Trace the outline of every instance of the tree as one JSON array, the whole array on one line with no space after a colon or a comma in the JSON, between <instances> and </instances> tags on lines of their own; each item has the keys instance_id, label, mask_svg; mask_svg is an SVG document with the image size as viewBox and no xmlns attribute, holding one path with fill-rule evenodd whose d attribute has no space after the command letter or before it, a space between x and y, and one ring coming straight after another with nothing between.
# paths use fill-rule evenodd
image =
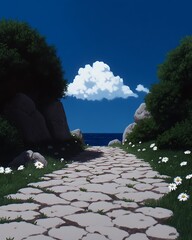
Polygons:
<instances>
[{"instance_id":1,"label":"tree","mask_svg":"<svg viewBox=\"0 0 192 240\"><path fill-rule=\"evenodd\" d=\"M21 92L31 97L39 107L48 102L62 97L67 89L67 82L63 77L64 73L62 69L60 60L57 56L55 47L47 44L45 38L41 36L36 30L31 28L27 23L10 20L2 20L0 23L0 100L1 106L18 92Z\"/></svg>"},{"instance_id":2,"label":"tree","mask_svg":"<svg viewBox=\"0 0 192 240\"><path fill-rule=\"evenodd\" d=\"M169 128L174 126L177 122L181 122L183 120L192 116L192 93L191 95L192 87L192 37L187 37L182 40L180 45L169 53L164 63L159 66L158 75L160 81L158 84L154 84L150 92L146 97L145 101L148 109L151 113L155 120L163 130L169 129Z\"/></svg>"}]
</instances>

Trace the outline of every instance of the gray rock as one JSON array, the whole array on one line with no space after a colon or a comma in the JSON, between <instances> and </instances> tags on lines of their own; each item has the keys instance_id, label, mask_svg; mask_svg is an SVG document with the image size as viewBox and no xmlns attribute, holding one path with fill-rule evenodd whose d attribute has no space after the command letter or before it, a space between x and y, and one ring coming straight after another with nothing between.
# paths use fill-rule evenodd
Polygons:
<instances>
[{"instance_id":1,"label":"gray rock","mask_svg":"<svg viewBox=\"0 0 192 240\"><path fill-rule=\"evenodd\" d=\"M142 103L136 111L134 115L134 120L137 124L140 120L151 117L150 113L146 110L146 104L144 103Z\"/></svg>"},{"instance_id":2,"label":"gray rock","mask_svg":"<svg viewBox=\"0 0 192 240\"><path fill-rule=\"evenodd\" d=\"M76 137L83 142L84 142L83 135L80 129L76 129L72 131L71 132L72 136L75 136Z\"/></svg>"},{"instance_id":3,"label":"gray rock","mask_svg":"<svg viewBox=\"0 0 192 240\"><path fill-rule=\"evenodd\" d=\"M24 94L20 93L19 93L7 103L4 108L4 114L9 121L14 123L15 125L21 133L24 141L27 143L32 144L36 144L44 142L47 142L51 140L51 137L47 128L46 123L43 116L42 115L37 109L33 101L29 97Z\"/></svg>"},{"instance_id":4,"label":"gray rock","mask_svg":"<svg viewBox=\"0 0 192 240\"><path fill-rule=\"evenodd\" d=\"M37 161L38 161L44 164L44 166L47 166L47 162L46 160L40 153L31 151L32 150L28 150L23 152L14 159L9 165L9 166L13 168L17 168L21 165L24 165L25 166L31 162L34 163Z\"/></svg>"},{"instance_id":5,"label":"gray rock","mask_svg":"<svg viewBox=\"0 0 192 240\"><path fill-rule=\"evenodd\" d=\"M124 143L126 138L128 135L129 134L132 132L134 127L135 127L136 123L132 123L128 125L124 131L122 141Z\"/></svg>"},{"instance_id":6,"label":"gray rock","mask_svg":"<svg viewBox=\"0 0 192 240\"><path fill-rule=\"evenodd\" d=\"M47 166L47 162L45 158L39 153L38 152L34 152L31 157L31 161L35 162L39 161L37 162L41 162L44 166Z\"/></svg>"},{"instance_id":7,"label":"gray rock","mask_svg":"<svg viewBox=\"0 0 192 240\"><path fill-rule=\"evenodd\" d=\"M115 139L111 141L108 143L108 146L112 146L114 144L121 144L121 141L117 140L119 139Z\"/></svg>"},{"instance_id":8,"label":"gray rock","mask_svg":"<svg viewBox=\"0 0 192 240\"><path fill-rule=\"evenodd\" d=\"M49 130L53 139L57 141L63 141L71 138L70 130L69 129L66 116L62 103L59 101L55 101L51 103L42 110L42 112L44 116Z\"/></svg>"}]
</instances>

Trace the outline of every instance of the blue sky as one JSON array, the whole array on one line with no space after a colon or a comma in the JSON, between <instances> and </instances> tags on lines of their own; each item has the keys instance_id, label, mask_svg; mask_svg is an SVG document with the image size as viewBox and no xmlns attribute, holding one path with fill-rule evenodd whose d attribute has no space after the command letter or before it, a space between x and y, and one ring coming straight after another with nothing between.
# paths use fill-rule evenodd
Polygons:
<instances>
[{"instance_id":1,"label":"blue sky","mask_svg":"<svg viewBox=\"0 0 192 240\"><path fill-rule=\"evenodd\" d=\"M66 113L70 129L80 128L85 133L114 133L121 133L127 125L133 122L133 116L135 111L144 100L146 92L135 90L139 84L150 90L151 85L158 82L157 73L158 65L164 61L167 53L178 45L180 40L187 35L192 35L192 26L191 17L192 1L186 0L92 0L0 0L0 18L15 19L27 22L45 36L48 43L54 45L61 60L64 71L69 84L69 89L68 96L62 100Z\"/></svg>"}]
</instances>

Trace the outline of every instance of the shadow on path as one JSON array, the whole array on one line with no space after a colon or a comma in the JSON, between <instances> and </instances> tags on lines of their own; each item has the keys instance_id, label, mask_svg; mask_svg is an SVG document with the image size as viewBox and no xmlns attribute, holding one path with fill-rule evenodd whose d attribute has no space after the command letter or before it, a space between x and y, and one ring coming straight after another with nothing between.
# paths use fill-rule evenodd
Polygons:
<instances>
[{"instance_id":1,"label":"shadow on path","mask_svg":"<svg viewBox=\"0 0 192 240\"><path fill-rule=\"evenodd\" d=\"M103 152L93 151L95 150L90 150L86 149L86 150L82 152L76 156L69 160L71 160L81 162L86 162L90 160L92 160L96 158L102 157L104 154Z\"/></svg>"}]
</instances>

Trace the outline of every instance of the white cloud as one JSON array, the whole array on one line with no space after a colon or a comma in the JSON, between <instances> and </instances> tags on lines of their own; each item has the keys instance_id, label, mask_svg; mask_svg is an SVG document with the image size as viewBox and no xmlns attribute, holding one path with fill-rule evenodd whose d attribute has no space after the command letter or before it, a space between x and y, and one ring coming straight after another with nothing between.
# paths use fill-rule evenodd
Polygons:
<instances>
[{"instance_id":1,"label":"white cloud","mask_svg":"<svg viewBox=\"0 0 192 240\"><path fill-rule=\"evenodd\" d=\"M149 93L149 89L144 87L144 86L140 84L138 85L137 86L135 90L139 92L144 92Z\"/></svg>"},{"instance_id":2,"label":"white cloud","mask_svg":"<svg viewBox=\"0 0 192 240\"><path fill-rule=\"evenodd\" d=\"M68 90L67 95L76 97L77 99L90 100L101 100L104 98L110 100L117 98L139 97L138 96L138 95L134 93L133 92L128 86L123 84L123 79L118 76L114 76L113 72L111 71L109 66L103 62L102 62L97 61L93 63L93 66L87 64L84 68L80 68L78 72L78 76L77 74L73 81L73 82L68 85Z\"/></svg>"}]
</instances>

